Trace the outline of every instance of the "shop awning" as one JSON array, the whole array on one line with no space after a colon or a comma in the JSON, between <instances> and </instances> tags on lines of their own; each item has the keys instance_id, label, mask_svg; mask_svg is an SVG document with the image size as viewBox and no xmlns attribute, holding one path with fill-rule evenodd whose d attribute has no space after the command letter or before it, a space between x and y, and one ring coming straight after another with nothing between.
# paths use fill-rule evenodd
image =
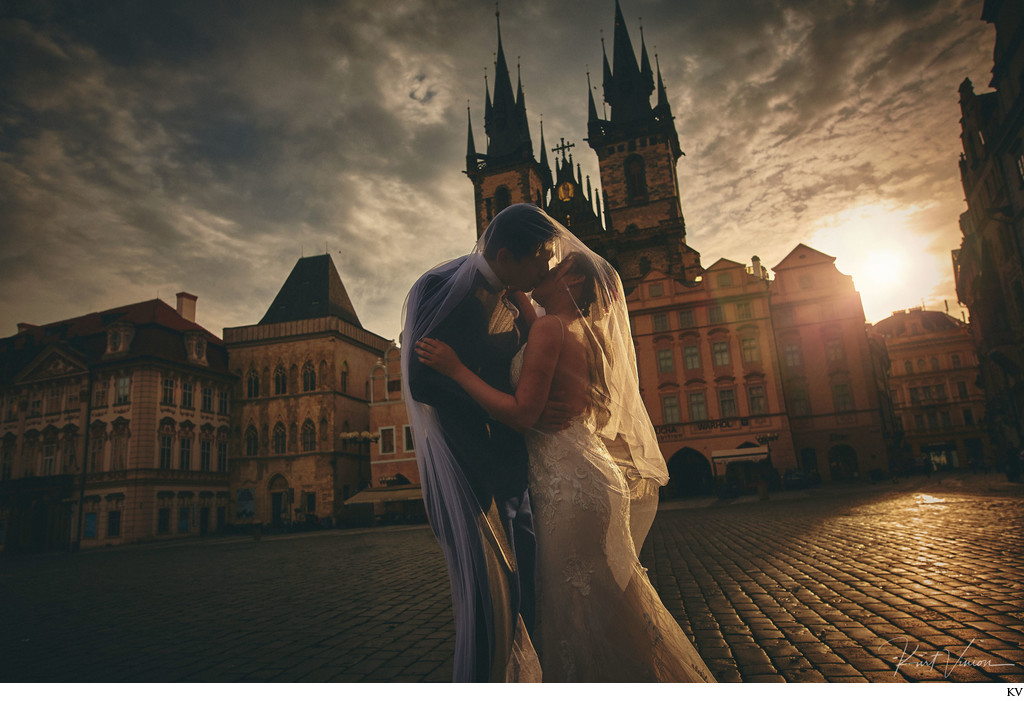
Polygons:
<instances>
[{"instance_id":1,"label":"shop awning","mask_svg":"<svg viewBox=\"0 0 1024 701\"><path fill-rule=\"evenodd\" d=\"M758 462L767 459L768 455L768 448L763 446L747 448L740 448L729 450L717 451L713 451L711 456L713 462L720 464L727 464L735 462Z\"/></svg>"},{"instance_id":2,"label":"shop awning","mask_svg":"<svg viewBox=\"0 0 1024 701\"><path fill-rule=\"evenodd\" d=\"M357 493L345 501L344 505L422 500L422 491L420 486L400 486L402 487L389 488L367 489Z\"/></svg>"}]
</instances>

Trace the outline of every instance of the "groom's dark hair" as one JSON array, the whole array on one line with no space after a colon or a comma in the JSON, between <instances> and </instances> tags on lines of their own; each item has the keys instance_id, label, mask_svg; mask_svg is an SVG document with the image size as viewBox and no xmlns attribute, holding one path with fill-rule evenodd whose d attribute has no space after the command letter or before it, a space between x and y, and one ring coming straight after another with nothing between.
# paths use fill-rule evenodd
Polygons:
<instances>
[{"instance_id":1,"label":"groom's dark hair","mask_svg":"<svg viewBox=\"0 0 1024 701\"><path fill-rule=\"evenodd\" d=\"M531 204L516 204L505 208L494 217L484 234L485 238L484 256L489 259L495 259L499 250L503 248L508 250L517 261L535 253L557 233L557 223L539 208Z\"/></svg>"}]
</instances>

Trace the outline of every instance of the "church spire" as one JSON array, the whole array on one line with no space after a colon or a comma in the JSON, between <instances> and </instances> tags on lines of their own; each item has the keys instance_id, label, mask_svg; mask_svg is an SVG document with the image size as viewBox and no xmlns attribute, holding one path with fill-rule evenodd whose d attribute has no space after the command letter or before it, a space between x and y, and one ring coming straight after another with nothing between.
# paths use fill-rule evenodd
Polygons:
<instances>
[{"instance_id":1,"label":"church spire","mask_svg":"<svg viewBox=\"0 0 1024 701\"><path fill-rule=\"evenodd\" d=\"M641 24L640 28L641 40L641 61L640 72L641 84L647 91L648 96L653 91L654 87L653 75L644 38L643 27Z\"/></svg>"},{"instance_id":2,"label":"church spire","mask_svg":"<svg viewBox=\"0 0 1024 701\"><path fill-rule=\"evenodd\" d=\"M655 57L657 69L657 104L655 110L660 117L666 117L671 118L671 110L662 78L660 70L660 62L656 53Z\"/></svg>"},{"instance_id":3,"label":"church spire","mask_svg":"<svg viewBox=\"0 0 1024 701\"><path fill-rule=\"evenodd\" d=\"M487 150L488 156L496 156L517 154L523 151L532 152L528 127L525 111L525 100L520 79L518 94L513 93L508 65L506 59L500 32L500 13L496 13L497 23L498 45L495 66L495 85L489 115L485 115L485 130L489 138Z\"/></svg>"},{"instance_id":4,"label":"church spire","mask_svg":"<svg viewBox=\"0 0 1024 701\"><path fill-rule=\"evenodd\" d=\"M543 183L545 191L552 187L553 181L552 171L549 165L548 160L543 128L543 118L540 123L540 168L542 177L544 181Z\"/></svg>"},{"instance_id":5,"label":"church spire","mask_svg":"<svg viewBox=\"0 0 1024 701\"><path fill-rule=\"evenodd\" d=\"M588 69L587 73L588 93L588 124L594 123L598 121L599 117L597 112L593 94L593 88L591 83L590 73Z\"/></svg>"},{"instance_id":6,"label":"church spire","mask_svg":"<svg viewBox=\"0 0 1024 701\"><path fill-rule=\"evenodd\" d=\"M467 123L468 127L467 150L467 169L472 169L477 160L477 156L476 151L472 127L470 106L467 104Z\"/></svg>"},{"instance_id":7,"label":"church spire","mask_svg":"<svg viewBox=\"0 0 1024 701\"><path fill-rule=\"evenodd\" d=\"M643 49L643 68L638 64L618 0L616 0L615 23L613 54L613 69L609 70L606 54L604 85L605 100L611 107L611 121L621 123L647 119L650 115L650 96L654 88L653 78L645 45Z\"/></svg>"}]
</instances>

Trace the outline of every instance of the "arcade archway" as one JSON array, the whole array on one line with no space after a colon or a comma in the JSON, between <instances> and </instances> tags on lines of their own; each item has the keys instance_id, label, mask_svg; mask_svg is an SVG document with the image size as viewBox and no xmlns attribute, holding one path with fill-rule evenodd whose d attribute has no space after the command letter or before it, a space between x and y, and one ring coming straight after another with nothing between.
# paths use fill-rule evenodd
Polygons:
<instances>
[{"instance_id":1,"label":"arcade archway","mask_svg":"<svg viewBox=\"0 0 1024 701\"><path fill-rule=\"evenodd\" d=\"M691 448L683 448L674 454L667 462L670 479L668 484L661 489L660 499L664 500L692 496L712 494L714 490L714 486L710 462L699 452Z\"/></svg>"}]
</instances>

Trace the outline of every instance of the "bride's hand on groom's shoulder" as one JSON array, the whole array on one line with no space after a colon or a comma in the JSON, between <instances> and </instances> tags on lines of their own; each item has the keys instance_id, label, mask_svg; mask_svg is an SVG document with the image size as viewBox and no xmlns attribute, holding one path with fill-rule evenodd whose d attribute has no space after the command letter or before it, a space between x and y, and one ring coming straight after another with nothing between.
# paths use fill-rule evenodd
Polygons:
<instances>
[{"instance_id":1,"label":"bride's hand on groom's shoulder","mask_svg":"<svg viewBox=\"0 0 1024 701\"><path fill-rule=\"evenodd\" d=\"M463 366L455 351L447 344L442 341L432 338L423 338L417 342L415 346L418 357L423 364L450 378Z\"/></svg>"}]
</instances>

